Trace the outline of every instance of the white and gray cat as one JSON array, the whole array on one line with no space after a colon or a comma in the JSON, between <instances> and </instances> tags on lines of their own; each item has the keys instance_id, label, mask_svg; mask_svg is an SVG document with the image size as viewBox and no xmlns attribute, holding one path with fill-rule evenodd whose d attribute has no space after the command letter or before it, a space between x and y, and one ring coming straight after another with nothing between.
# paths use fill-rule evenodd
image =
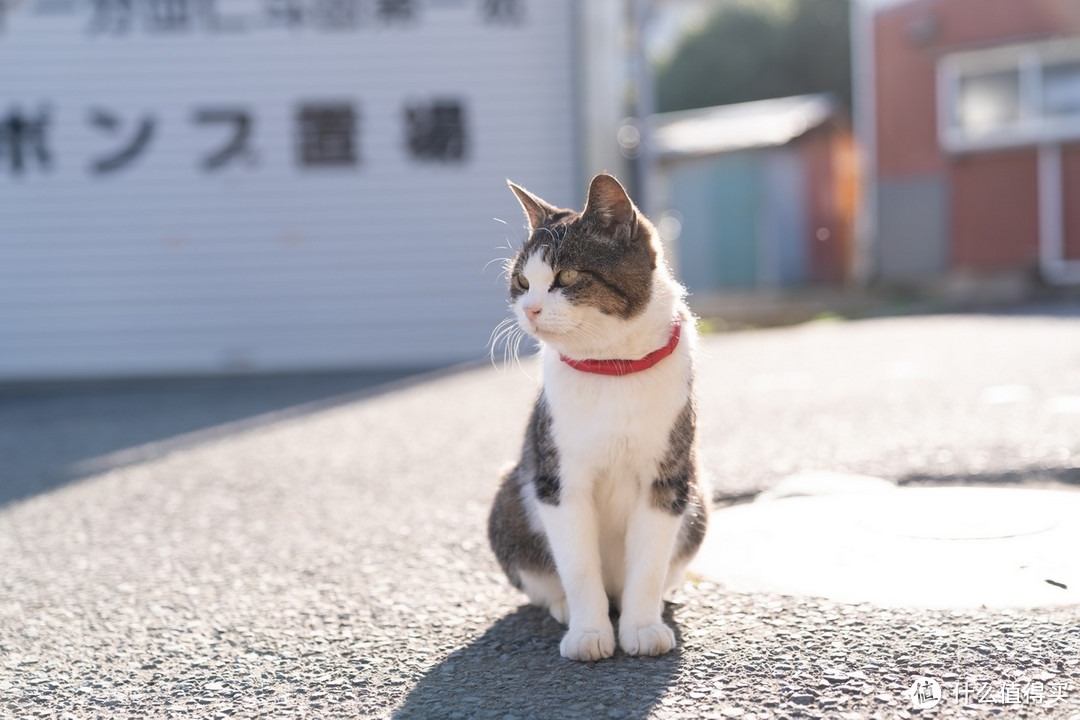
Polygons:
<instances>
[{"instance_id":1,"label":"white and gray cat","mask_svg":"<svg viewBox=\"0 0 1080 720\"><path fill-rule=\"evenodd\" d=\"M675 648L675 634L662 618L664 592L681 582L685 567L700 545L707 525L707 499L696 466L696 416L693 389L694 319L684 303L685 291L666 266L658 234L614 177L603 173L592 180L583 212L554 207L521 187L510 183L527 216L531 234L510 265L510 304L520 327L541 342L543 385L527 427L520 461L503 479L489 518L489 537L495 555L512 583L569 628L559 646L563 657L591 661L614 655L615 636L609 614L609 601L619 610L619 645L630 655L660 655Z\"/></svg>"}]
</instances>

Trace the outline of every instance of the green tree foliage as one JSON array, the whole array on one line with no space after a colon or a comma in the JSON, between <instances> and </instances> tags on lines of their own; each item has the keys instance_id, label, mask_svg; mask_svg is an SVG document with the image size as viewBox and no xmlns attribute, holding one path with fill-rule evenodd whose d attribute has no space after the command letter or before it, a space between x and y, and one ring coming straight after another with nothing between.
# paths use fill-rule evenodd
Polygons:
<instances>
[{"instance_id":1,"label":"green tree foliage","mask_svg":"<svg viewBox=\"0 0 1080 720\"><path fill-rule=\"evenodd\" d=\"M718 6L703 26L685 37L671 57L656 70L658 111L670 111L818 92L831 92L843 103L850 105L850 0L728 0Z\"/></svg>"}]
</instances>

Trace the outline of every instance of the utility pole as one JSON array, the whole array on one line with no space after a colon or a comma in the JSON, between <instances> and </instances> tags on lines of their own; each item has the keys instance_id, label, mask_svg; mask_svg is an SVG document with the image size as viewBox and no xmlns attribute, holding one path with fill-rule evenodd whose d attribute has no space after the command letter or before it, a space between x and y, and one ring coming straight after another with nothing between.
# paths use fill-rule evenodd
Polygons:
<instances>
[{"instance_id":1,"label":"utility pole","mask_svg":"<svg viewBox=\"0 0 1080 720\"><path fill-rule=\"evenodd\" d=\"M650 119L655 111L654 84L647 47L647 30L651 20L652 8L652 0L631 0L632 66L632 77L634 85L634 115L639 135L637 156L634 160L636 203L641 210L648 213L650 198L649 191L653 165Z\"/></svg>"}]
</instances>

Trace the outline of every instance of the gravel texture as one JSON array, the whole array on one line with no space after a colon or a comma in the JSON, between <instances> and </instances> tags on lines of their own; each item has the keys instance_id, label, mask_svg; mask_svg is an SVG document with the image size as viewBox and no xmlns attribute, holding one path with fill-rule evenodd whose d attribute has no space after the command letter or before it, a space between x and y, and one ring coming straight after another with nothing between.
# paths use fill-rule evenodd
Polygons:
<instances>
[{"instance_id":1,"label":"gravel texture","mask_svg":"<svg viewBox=\"0 0 1080 720\"><path fill-rule=\"evenodd\" d=\"M91 394L50 390L0 393L0 487L19 488L0 499L0 717L102 717L713 718L1080 717L1080 608L995 611L890 610L807 598L737 594L703 581L688 583L669 610L681 645L669 656L577 664L558 657L559 627L506 584L483 540L485 517L501 466L514 458L535 386L526 371L477 368L263 414L269 405L222 387L120 387ZM796 470L826 469L868 473L911 483L1014 483L1071 488L1080 478L1080 356L1080 312L1058 310L1056 315L954 316L830 323L709 337L700 371L704 458L721 501L753 494ZM914 710L905 694L919 675L939 680L945 697L934 709ZM193 418L177 442L162 415ZM213 428L221 404L229 406L229 424Z\"/></svg>"}]
</instances>

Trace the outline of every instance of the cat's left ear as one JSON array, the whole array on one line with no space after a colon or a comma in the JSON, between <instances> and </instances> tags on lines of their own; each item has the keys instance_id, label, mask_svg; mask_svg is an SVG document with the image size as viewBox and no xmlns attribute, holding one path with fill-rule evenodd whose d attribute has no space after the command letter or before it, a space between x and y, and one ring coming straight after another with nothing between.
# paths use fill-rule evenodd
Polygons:
<instances>
[{"instance_id":1,"label":"cat's left ear","mask_svg":"<svg viewBox=\"0 0 1080 720\"><path fill-rule=\"evenodd\" d=\"M519 201L526 215L530 228L534 230L544 225L556 213L558 209L521 187L507 179L507 184Z\"/></svg>"},{"instance_id":2,"label":"cat's left ear","mask_svg":"<svg viewBox=\"0 0 1080 720\"><path fill-rule=\"evenodd\" d=\"M590 216L599 217L606 222L619 226L629 226L632 230L636 222L636 208L623 187L614 176L602 172L591 181L583 216Z\"/></svg>"}]
</instances>

